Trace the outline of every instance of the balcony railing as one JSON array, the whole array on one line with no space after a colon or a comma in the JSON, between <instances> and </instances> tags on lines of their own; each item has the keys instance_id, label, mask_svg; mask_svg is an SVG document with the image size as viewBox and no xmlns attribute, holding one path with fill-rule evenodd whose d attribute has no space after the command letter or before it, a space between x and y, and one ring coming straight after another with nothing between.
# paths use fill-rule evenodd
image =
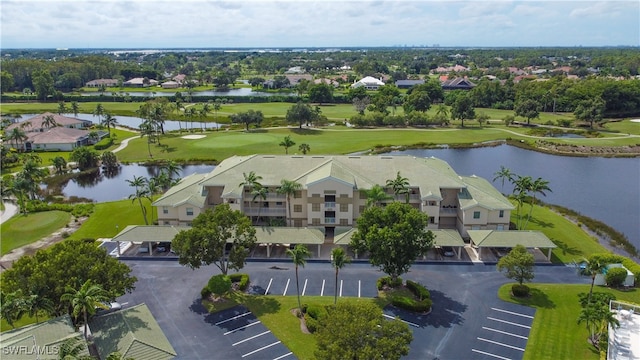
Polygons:
<instances>
[{"instance_id":1,"label":"balcony railing","mask_svg":"<svg viewBox=\"0 0 640 360\"><path fill-rule=\"evenodd\" d=\"M324 204L324 208L327 209L334 209L336 207L336 203L334 202L325 202Z\"/></svg>"},{"instance_id":2,"label":"balcony railing","mask_svg":"<svg viewBox=\"0 0 640 360\"><path fill-rule=\"evenodd\" d=\"M257 216L258 214L266 216L282 216L286 215L286 211L287 211L285 207L279 208L265 208L259 209L254 207L250 209L246 207L244 212L246 216Z\"/></svg>"},{"instance_id":3,"label":"balcony railing","mask_svg":"<svg viewBox=\"0 0 640 360\"><path fill-rule=\"evenodd\" d=\"M324 223L327 224L335 224L336 222L336 218L334 217L328 217L324 218Z\"/></svg>"}]
</instances>

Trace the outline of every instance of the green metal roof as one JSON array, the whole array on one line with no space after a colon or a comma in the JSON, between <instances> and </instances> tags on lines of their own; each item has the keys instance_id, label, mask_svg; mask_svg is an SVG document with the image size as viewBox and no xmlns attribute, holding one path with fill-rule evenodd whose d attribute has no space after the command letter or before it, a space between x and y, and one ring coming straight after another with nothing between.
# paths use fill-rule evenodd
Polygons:
<instances>
[{"instance_id":1,"label":"green metal roof","mask_svg":"<svg viewBox=\"0 0 640 360\"><path fill-rule=\"evenodd\" d=\"M509 231L487 230L467 230L468 234L475 245L479 247L505 247L512 248L518 245L522 245L528 248L554 248L558 247L543 233L538 231Z\"/></svg>"},{"instance_id":2,"label":"green metal roof","mask_svg":"<svg viewBox=\"0 0 640 360\"><path fill-rule=\"evenodd\" d=\"M351 241L352 236L355 232L357 230L356 228L346 227L336 227L334 231L334 244L339 245L349 245Z\"/></svg>"},{"instance_id":3,"label":"green metal roof","mask_svg":"<svg viewBox=\"0 0 640 360\"><path fill-rule=\"evenodd\" d=\"M96 347L101 358L105 359L112 352L119 352L123 358L132 358L138 360L158 360L173 359L177 354L162 331L146 304L141 304L136 306L107 314L94 317L90 324Z\"/></svg>"},{"instance_id":4,"label":"green metal roof","mask_svg":"<svg viewBox=\"0 0 640 360\"><path fill-rule=\"evenodd\" d=\"M206 178L206 174L193 174L184 178L176 185L171 188L157 200L153 202L153 206L168 206L175 207L187 203L196 206L201 207L205 206L207 194L206 191L199 183Z\"/></svg>"},{"instance_id":5,"label":"green metal roof","mask_svg":"<svg viewBox=\"0 0 640 360\"><path fill-rule=\"evenodd\" d=\"M171 242L176 235L181 231L190 229L189 226L156 225L129 225L113 238L112 241L135 242L149 241L166 242Z\"/></svg>"},{"instance_id":6,"label":"green metal roof","mask_svg":"<svg viewBox=\"0 0 640 360\"><path fill-rule=\"evenodd\" d=\"M461 177L466 186L459 195L459 200L461 205L461 209L464 210L477 205L493 210L513 210L514 207L505 196L500 193L495 187L485 179L474 175Z\"/></svg>"},{"instance_id":7,"label":"green metal roof","mask_svg":"<svg viewBox=\"0 0 640 360\"><path fill-rule=\"evenodd\" d=\"M435 229L430 231L435 235L434 241L434 245L439 246L464 247L465 245L464 241L458 232L458 231L451 229Z\"/></svg>"},{"instance_id":8,"label":"green metal roof","mask_svg":"<svg viewBox=\"0 0 640 360\"><path fill-rule=\"evenodd\" d=\"M79 344L84 344L81 355L89 355L89 351L83 338L82 333L75 330L69 315L65 315L50 320L8 331L0 333L0 350L1 358L20 360L25 359L58 359L57 349L65 340L75 338L79 340ZM25 349L40 349L43 353L39 354L35 351L31 352L23 351L19 352L12 352L10 350L25 346Z\"/></svg>"}]
</instances>

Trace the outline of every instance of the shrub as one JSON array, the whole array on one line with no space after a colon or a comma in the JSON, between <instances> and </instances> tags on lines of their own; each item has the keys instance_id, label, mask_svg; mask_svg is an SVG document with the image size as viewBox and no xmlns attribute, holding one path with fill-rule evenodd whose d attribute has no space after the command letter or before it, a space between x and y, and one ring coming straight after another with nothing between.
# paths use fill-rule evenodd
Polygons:
<instances>
[{"instance_id":1,"label":"shrub","mask_svg":"<svg viewBox=\"0 0 640 360\"><path fill-rule=\"evenodd\" d=\"M417 301L411 298L403 296L396 296L391 301L394 306L411 311L418 312L426 312L430 310L433 302L429 299L425 299L421 301Z\"/></svg>"},{"instance_id":2,"label":"shrub","mask_svg":"<svg viewBox=\"0 0 640 360\"><path fill-rule=\"evenodd\" d=\"M221 275L212 276L208 282L207 286L210 291L214 294L220 296L228 293L231 288L231 280L228 276L220 274Z\"/></svg>"},{"instance_id":3,"label":"shrub","mask_svg":"<svg viewBox=\"0 0 640 360\"><path fill-rule=\"evenodd\" d=\"M113 139L109 137L106 137L102 139L93 146L95 150L99 150L98 151L106 149L113 145L114 140Z\"/></svg>"},{"instance_id":4,"label":"shrub","mask_svg":"<svg viewBox=\"0 0 640 360\"><path fill-rule=\"evenodd\" d=\"M626 269L622 268L609 268L605 277L607 285L611 287L618 287L622 286L626 278L627 274Z\"/></svg>"},{"instance_id":5,"label":"shrub","mask_svg":"<svg viewBox=\"0 0 640 360\"><path fill-rule=\"evenodd\" d=\"M640 283L640 264L635 262L631 259L623 256L611 253L598 253L590 255L589 259L591 261L595 259L599 260L600 262L604 262L610 264L621 263L623 266L634 274L636 284Z\"/></svg>"},{"instance_id":6,"label":"shrub","mask_svg":"<svg viewBox=\"0 0 640 360\"><path fill-rule=\"evenodd\" d=\"M396 280L397 281L392 281L391 277L390 276L386 276L386 277L379 278L377 281L377 286L378 290L381 290L386 286L393 288L394 288L398 287L402 285L403 281L399 276Z\"/></svg>"},{"instance_id":7,"label":"shrub","mask_svg":"<svg viewBox=\"0 0 640 360\"><path fill-rule=\"evenodd\" d=\"M208 286L204 286L201 291L201 295L202 299L206 299L210 297L212 293Z\"/></svg>"},{"instance_id":8,"label":"shrub","mask_svg":"<svg viewBox=\"0 0 640 360\"><path fill-rule=\"evenodd\" d=\"M425 287L418 283L409 280L406 281L406 286L409 290L413 292L414 294L419 300L430 299L430 293Z\"/></svg>"},{"instance_id":9,"label":"shrub","mask_svg":"<svg viewBox=\"0 0 640 360\"><path fill-rule=\"evenodd\" d=\"M248 287L249 283L249 274L238 273L234 274L228 275L232 283L238 283L238 290L242 291L246 291Z\"/></svg>"},{"instance_id":10,"label":"shrub","mask_svg":"<svg viewBox=\"0 0 640 360\"><path fill-rule=\"evenodd\" d=\"M605 306L609 306L610 301L616 300L616 296L610 293L593 292L591 298L591 302L595 304L599 304ZM578 296L580 304L584 309L588 305L589 293L579 293Z\"/></svg>"},{"instance_id":11,"label":"shrub","mask_svg":"<svg viewBox=\"0 0 640 360\"><path fill-rule=\"evenodd\" d=\"M310 305L312 306L307 306L305 313L309 316L319 321L327 315L327 311L325 307L314 305Z\"/></svg>"},{"instance_id":12,"label":"shrub","mask_svg":"<svg viewBox=\"0 0 640 360\"><path fill-rule=\"evenodd\" d=\"M530 288L525 285L515 284L513 285L512 286L512 294L517 297L524 297L528 296L530 292Z\"/></svg>"}]
</instances>

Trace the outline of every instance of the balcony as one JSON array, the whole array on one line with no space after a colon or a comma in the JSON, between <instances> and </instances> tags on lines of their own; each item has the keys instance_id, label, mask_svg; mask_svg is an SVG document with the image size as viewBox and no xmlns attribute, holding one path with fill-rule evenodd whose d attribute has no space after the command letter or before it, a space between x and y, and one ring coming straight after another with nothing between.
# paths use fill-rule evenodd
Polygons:
<instances>
[{"instance_id":1,"label":"balcony","mask_svg":"<svg viewBox=\"0 0 640 360\"><path fill-rule=\"evenodd\" d=\"M336 207L336 203L334 202L325 202L324 205L324 209L327 210L334 210Z\"/></svg>"},{"instance_id":2,"label":"balcony","mask_svg":"<svg viewBox=\"0 0 640 360\"><path fill-rule=\"evenodd\" d=\"M287 209L285 207L277 208L263 208L259 209L256 207L254 207L250 209L249 208L245 208L244 214L248 216L258 216L259 213L260 215L261 216L286 216Z\"/></svg>"},{"instance_id":3,"label":"balcony","mask_svg":"<svg viewBox=\"0 0 640 360\"><path fill-rule=\"evenodd\" d=\"M336 218L334 217L325 217L324 219L324 223L327 224L335 224L336 222Z\"/></svg>"},{"instance_id":4,"label":"balcony","mask_svg":"<svg viewBox=\"0 0 640 360\"><path fill-rule=\"evenodd\" d=\"M458 209L457 208L441 207L440 210L440 216L451 217L457 216Z\"/></svg>"}]
</instances>

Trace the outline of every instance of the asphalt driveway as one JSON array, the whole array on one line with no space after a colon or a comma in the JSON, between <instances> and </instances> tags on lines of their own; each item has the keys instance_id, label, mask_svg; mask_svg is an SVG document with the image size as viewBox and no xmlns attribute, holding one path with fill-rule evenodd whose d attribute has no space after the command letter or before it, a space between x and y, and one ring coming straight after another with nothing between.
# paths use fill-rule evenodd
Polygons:
<instances>
[{"instance_id":1,"label":"asphalt driveway","mask_svg":"<svg viewBox=\"0 0 640 360\"><path fill-rule=\"evenodd\" d=\"M507 358L521 358L524 352L500 345L501 343L523 349L527 340L485 329L489 328L526 337L508 327L508 324L488 319L488 314L497 313L493 318L505 315L505 321L520 320L528 318L494 310L501 309L533 317L533 308L521 311L497 299L497 289L509 280L496 271L494 265L415 265L403 278L423 283L431 292L434 305L432 314L419 316L392 308L384 309L387 315L400 317L409 323L414 335L408 359L443 359L495 358L473 350L486 352ZM219 272L213 265L193 271L173 261L126 261L138 278L135 291L118 299L126 307L141 303L146 303L181 359L244 359L242 351L232 344L242 340L231 339L219 325L221 314L208 314L200 304L200 290L212 275ZM295 295L295 273L291 263L252 262L242 270L251 276L251 291L257 294ZM376 295L375 282L383 274L365 263L353 263L341 270L342 296L371 297ZM301 291L307 296L334 296L335 274L328 263L309 263L299 270ZM588 278L576 276L575 269L558 266L542 266L536 268L536 282L559 283L588 283ZM257 348L275 343L271 338L264 337ZM484 341L477 338L494 341L500 344ZM251 357L260 359L255 352ZM250 336L262 334L262 330ZM295 357L287 354L286 359ZM274 344L273 348L284 345Z\"/></svg>"}]
</instances>

